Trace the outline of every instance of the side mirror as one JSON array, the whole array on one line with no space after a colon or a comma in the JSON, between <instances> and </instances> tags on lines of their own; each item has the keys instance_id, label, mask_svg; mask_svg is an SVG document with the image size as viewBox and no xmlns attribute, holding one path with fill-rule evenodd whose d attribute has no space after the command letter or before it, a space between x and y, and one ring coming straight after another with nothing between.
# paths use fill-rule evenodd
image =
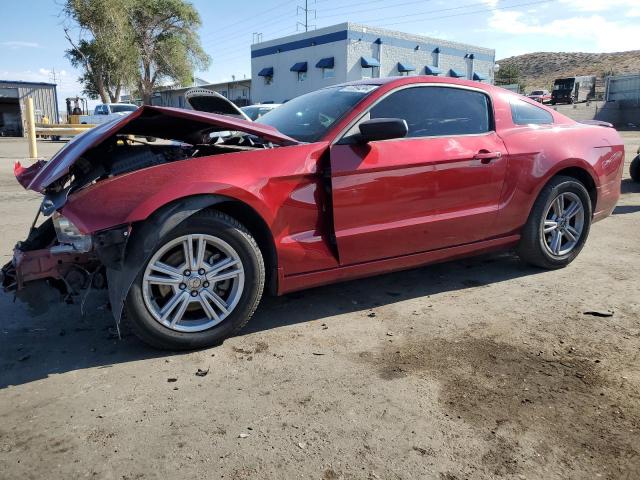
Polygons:
<instances>
[{"instance_id":1,"label":"side mirror","mask_svg":"<svg viewBox=\"0 0 640 480\"><path fill-rule=\"evenodd\" d=\"M362 140L366 142L400 138L404 138L408 133L408 127L406 122L404 119L394 118L376 118L360 123L359 128Z\"/></svg>"}]
</instances>

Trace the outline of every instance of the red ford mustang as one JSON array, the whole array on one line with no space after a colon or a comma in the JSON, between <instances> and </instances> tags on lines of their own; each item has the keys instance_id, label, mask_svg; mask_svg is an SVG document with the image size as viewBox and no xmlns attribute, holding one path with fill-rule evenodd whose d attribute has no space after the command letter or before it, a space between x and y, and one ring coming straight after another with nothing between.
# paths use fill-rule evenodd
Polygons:
<instances>
[{"instance_id":1,"label":"red ford mustang","mask_svg":"<svg viewBox=\"0 0 640 480\"><path fill-rule=\"evenodd\" d=\"M13 260L3 268L5 288L20 290L48 283L71 295L84 288L107 286L116 322L125 316L141 339L157 347L178 349L208 346L236 332L249 321L265 289L276 294L495 250L515 248L525 262L548 269L566 266L577 256L586 241L591 223L609 216L619 198L624 152L618 133L606 123L580 124L529 99L487 84L445 78L413 76L408 78L374 79L324 88L292 100L254 122L205 112L145 106L121 120L98 126L70 142L51 159L26 168L16 165L16 177L22 185L45 195L40 211L45 217L15 249Z\"/></svg>"}]
</instances>

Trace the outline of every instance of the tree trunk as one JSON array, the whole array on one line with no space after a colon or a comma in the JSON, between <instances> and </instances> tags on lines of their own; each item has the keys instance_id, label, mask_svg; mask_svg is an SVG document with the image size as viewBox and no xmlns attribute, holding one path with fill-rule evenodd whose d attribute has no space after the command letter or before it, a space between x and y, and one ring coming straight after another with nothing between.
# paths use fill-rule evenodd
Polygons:
<instances>
[{"instance_id":1,"label":"tree trunk","mask_svg":"<svg viewBox=\"0 0 640 480\"><path fill-rule=\"evenodd\" d=\"M116 103L120 101L120 96L122 85L117 85L117 86L114 92L112 93L110 92L111 101L112 103Z\"/></svg>"}]
</instances>

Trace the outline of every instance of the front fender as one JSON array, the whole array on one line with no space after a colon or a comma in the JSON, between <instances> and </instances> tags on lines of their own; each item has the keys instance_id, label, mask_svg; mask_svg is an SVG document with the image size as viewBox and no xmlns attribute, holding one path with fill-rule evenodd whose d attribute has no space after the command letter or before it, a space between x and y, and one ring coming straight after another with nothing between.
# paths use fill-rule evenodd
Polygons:
<instances>
[{"instance_id":1,"label":"front fender","mask_svg":"<svg viewBox=\"0 0 640 480\"><path fill-rule=\"evenodd\" d=\"M180 199L165 205L148 217L146 221L135 225L130 234L121 261L117 264L107 266L107 276L109 291L109 298L114 318L118 322L121 317L124 303L132 284L142 268L159 245L160 240L168 233L181 223L197 212L213 205L229 200L229 198L218 195L198 195Z\"/></svg>"},{"instance_id":2,"label":"front fender","mask_svg":"<svg viewBox=\"0 0 640 480\"><path fill-rule=\"evenodd\" d=\"M273 218L271 213L256 194L248 189L220 182L203 181L192 171L181 180L177 171L176 175L161 171L162 167L156 167L145 171L138 171L103 181L72 194L61 209L61 213L72 221L82 233L88 234L107 229L120 225L130 224L144 220L164 206L188 197L202 195L219 195L243 202L250 206L264 218L269 226Z\"/></svg>"}]
</instances>

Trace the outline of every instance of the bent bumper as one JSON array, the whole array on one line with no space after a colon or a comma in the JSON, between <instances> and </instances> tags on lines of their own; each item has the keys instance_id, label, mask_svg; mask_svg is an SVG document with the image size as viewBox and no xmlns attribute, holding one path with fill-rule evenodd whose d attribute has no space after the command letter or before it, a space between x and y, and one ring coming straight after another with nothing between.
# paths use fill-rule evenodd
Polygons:
<instances>
[{"instance_id":1,"label":"bent bumper","mask_svg":"<svg viewBox=\"0 0 640 480\"><path fill-rule=\"evenodd\" d=\"M60 280L69 285L77 282L70 282L69 276L71 271L77 272L79 276L83 277L94 269L97 259L94 255L88 253L66 252L57 252L52 249L44 249L24 251L17 247L14 250L12 260L2 267L0 280L5 291L13 291L20 290L29 282L44 279Z\"/></svg>"}]
</instances>

